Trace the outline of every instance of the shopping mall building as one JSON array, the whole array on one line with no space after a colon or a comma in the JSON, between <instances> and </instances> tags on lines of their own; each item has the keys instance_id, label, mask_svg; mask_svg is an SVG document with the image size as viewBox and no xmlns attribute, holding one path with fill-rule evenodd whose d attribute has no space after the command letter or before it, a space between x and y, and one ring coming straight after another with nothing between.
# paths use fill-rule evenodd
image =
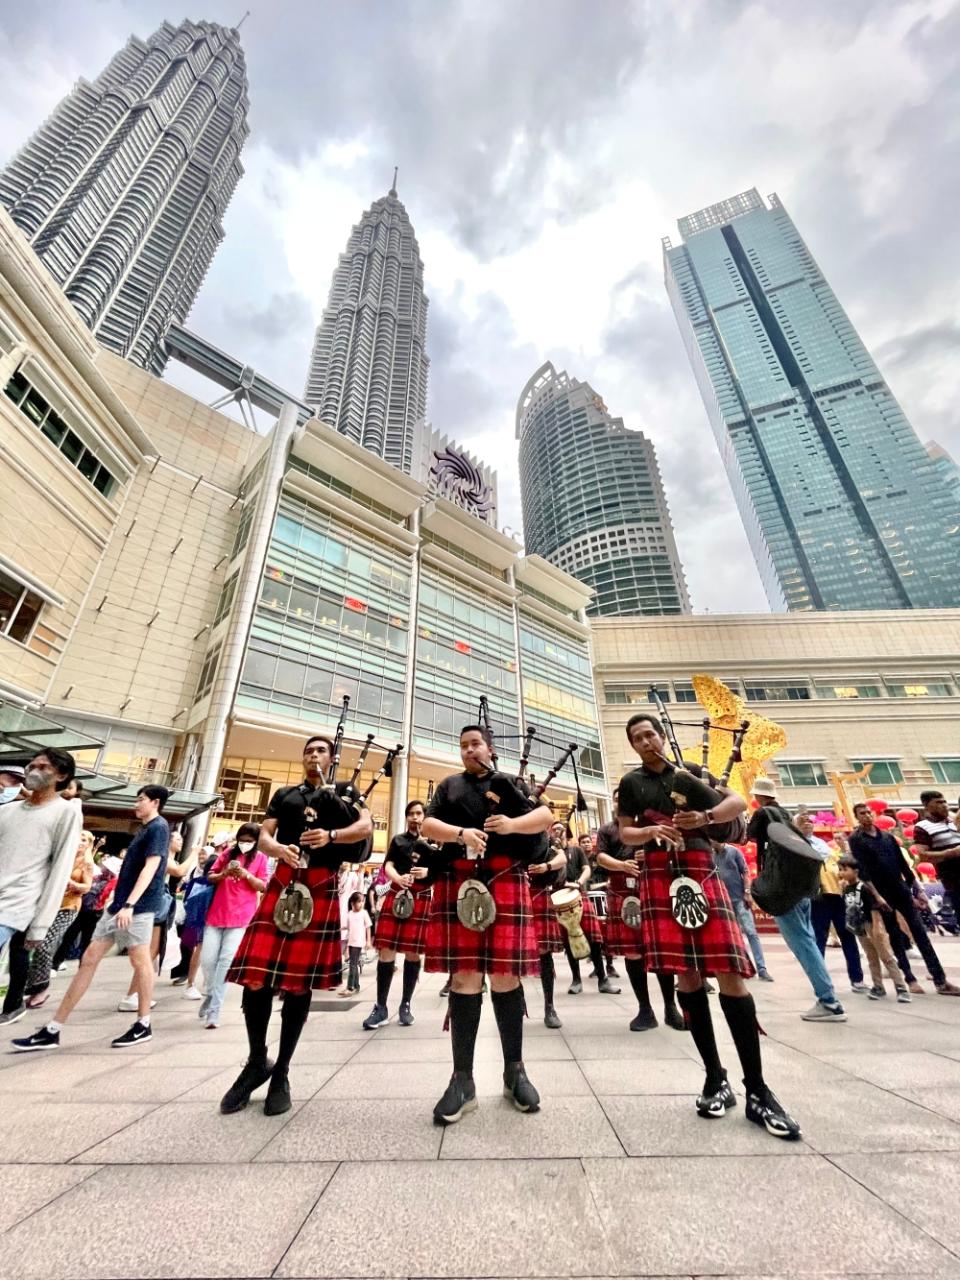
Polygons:
<instances>
[{"instance_id":1,"label":"shopping mall building","mask_svg":"<svg viewBox=\"0 0 960 1280\"><path fill-rule=\"evenodd\" d=\"M608 814L608 787L633 761L622 732L625 720L655 682L671 704L699 719L690 679L702 670L729 681L747 702L787 727L790 744L772 765L787 803L831 804L830 774L869 760L894 797L915 803L922 786L938 782L955 796L960 775L960 611L585 620L591 589L521 547L486 521L332 431L293 399L278 401L269 432L258 432L98 347L6 214L0 212L0 445L4 539L0 545L0 758L15 759L16 733L29 724L39 740L73 745L86 768L128 784L86 809L92 825L119 823L136 785L154 779L176 787L174 816L197 811L219 794L215 828L262 815L275 787L299 779L301 746L308 733L333 729L344 695L350 698L342 777L351 774L368 732L377 737L359 781L368 784L390 745L405 744L398 768L371 795L379 850L401 822L404 804L459 766L456 729L474 719L485 695L505 766L516 766L523 727L537 726L531 769L541 779L567 742L576 742L590 826ZM547 795L561 814L574 803L574 777L565 769Z\"/></svg>"}]
</instances>

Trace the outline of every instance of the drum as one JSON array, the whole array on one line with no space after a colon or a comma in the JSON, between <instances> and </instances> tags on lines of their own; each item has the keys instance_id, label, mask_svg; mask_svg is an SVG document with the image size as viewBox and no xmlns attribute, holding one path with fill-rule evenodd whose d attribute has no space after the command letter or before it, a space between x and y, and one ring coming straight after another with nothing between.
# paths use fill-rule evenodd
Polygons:
<instances>
[{"instance_id":1,"label":"drum","mask_svg":"<svg viewBox=\"0 0 960 1280\"><path fill-rule=\"evenodd\" d=\"M750 892L761 909L773 916L783 915L805 898L815 897L819 892L821 857L795 828L782 822L774 821L767 827L767 844L763 871L755 878Z\"/></svg>"},{"instance_id":2,"label":"drum","mask_svg":"<svg viewBox=\"0 0 960 1280\"><path fill-rule=\"evenodd\" d=\"M607 898L605 889L589 889L588 894L589 901L592 905L597 916L601 921L605 919L607 915Z\"/></svg>"},{"instance_id":3,"label":"drum","mask_svg":"<svg viewBox=\"0 0 960 1280\"><path fill-rule=\"evenodd\" d=\"M590 947L581 927L581 921L583 909L580 890L574 886L565 886L551 894L551 903L557 914L558 921L568 934L571 952L576 959L581 960L590 957Z\"/></svg>"}]
</instances>

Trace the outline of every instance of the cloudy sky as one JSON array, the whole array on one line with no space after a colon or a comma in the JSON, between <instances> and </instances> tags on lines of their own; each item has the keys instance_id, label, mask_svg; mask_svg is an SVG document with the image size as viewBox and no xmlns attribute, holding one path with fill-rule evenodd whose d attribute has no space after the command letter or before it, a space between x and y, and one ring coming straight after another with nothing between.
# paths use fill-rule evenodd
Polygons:
<instances>
[{"instance_id":1,"label":"cloudy sky","mask_svg":"<svg viewBox=\"0 0 960 1280\"><path fill-rule=\"evenodd\" d=\"M924 440L934 437L960 456L960 5L944 0L757 0L650 0L648 4L613 0L275 0L255 8L241 30L248 65L251 133L243 158L246 173L227 214L226 236L189 321L191 327L298 394L302 391L313 330L351 226L400 166L399 190L418 234L429 296L430 414L434 424L495 463L499 471L502 523L520 528L513 425L517 396L530 374L547 358L597 388L614 414L655 441L696 611L745 611L767 607L663 288L660 244L679 216L749 187L778 192ZM160 0L45 0L45 4L0 7L0 162L5 161L79 76L93 77L132 32L145 37L164 19L202 18L234 24L243 16L243 0L205 0L187 15ZM197 391L174 365L169 376Z\"/></svg>"}]
</instances>

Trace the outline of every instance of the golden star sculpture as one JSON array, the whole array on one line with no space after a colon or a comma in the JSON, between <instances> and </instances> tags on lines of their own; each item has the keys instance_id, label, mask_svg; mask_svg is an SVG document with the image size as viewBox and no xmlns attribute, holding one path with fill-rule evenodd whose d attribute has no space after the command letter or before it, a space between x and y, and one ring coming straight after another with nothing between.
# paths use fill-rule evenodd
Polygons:
<instances>
[{"instance_id":1,"label":"golden star sculpture","mask_svg":"<svg viewBox=\"0 0 960 1280\"><path fill-rule=\"evenodd\" d=\"M705 674L693 675L692 682L698 701L710 717L711 729L709 736L709 770L719 777L725 769L732 745L732 734L718 730L738 728L745 718L751 722L742 745L742 762L734 767L729 785L749 801L751 787L758 777L764 775L766 762L787 745L787 735L783 726L768 718L757 714L752 706L748 707L740 697L718 679Z\"/></svg>"}]
</instances>

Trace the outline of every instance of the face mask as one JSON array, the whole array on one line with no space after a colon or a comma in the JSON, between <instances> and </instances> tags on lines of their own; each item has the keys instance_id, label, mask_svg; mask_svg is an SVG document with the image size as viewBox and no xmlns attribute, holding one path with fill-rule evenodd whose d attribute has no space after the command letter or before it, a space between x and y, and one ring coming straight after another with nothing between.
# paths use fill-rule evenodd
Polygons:
<instances>
[{"instance_id":1,"label":"face mask","mask_svg":"<svg viewBox=\"0 0 960 1280\"><path fill-rule=\"evenodd\" d=\"M239 842L237 847L241 853L247 854L254 849L254 843L249 841Z\"/></svg>"},{"instance_id":2,"label":"face mask","mask_svg":"<svg viewBox=\"0 0 960 1280\"><path fill-rule=\"evenodd\" d=\"M32 791L43 787L46 781L46 773L42 770L32 769L25 772L24 785L26 789Z\"/></svg>"},{"instance_id":3,"label":"face mask","mask_svg":"<svg viewBox=\"0 0 960 1280\"><path fill-rule=\"evenodd\" d=\"M20 793L21 789L19 784L0 789L0 804L4 804L16 800Z\"/></svg>"}]
</instances>

